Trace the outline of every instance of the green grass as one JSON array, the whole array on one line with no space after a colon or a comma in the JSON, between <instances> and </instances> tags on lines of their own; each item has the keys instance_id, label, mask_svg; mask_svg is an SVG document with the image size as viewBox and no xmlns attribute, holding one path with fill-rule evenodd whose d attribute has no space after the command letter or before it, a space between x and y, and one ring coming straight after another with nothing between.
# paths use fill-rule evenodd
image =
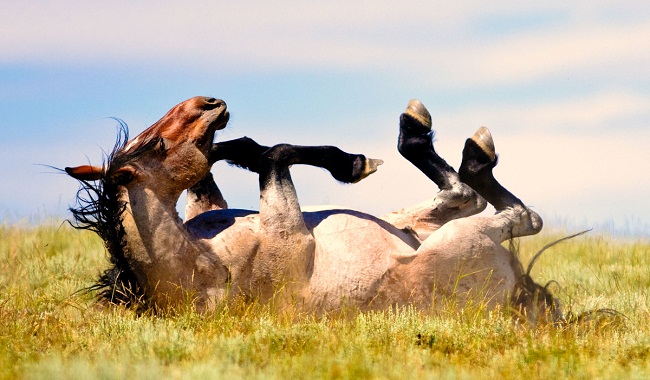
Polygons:
<instances>
[{"instance_id":1,"label":"green grass","mask_svg":"<svg viewBox=\"0 0 650 380\"><path fill-rule=\"evenodd\" d=\"M410 309L324 318L276 313L262 305L227 305L207 315L199 315L190 309L166 316L138 315L121 307L104 310L94 307L91 297L74 292L90 285L107 263L101 243L92 233L73 230L65 224L45 223L35 228L0 226L0 378L63 378L67 379L178 378L343 378L522 379L576 378L581 379L650 378L650 314L648 296L650 285L650 242L620 240L592 234L555 246L541 257L532 275L541 284L554 278L560 285L551 285L566 307L577 313L596 308L614 308L630 318L570 325L560 328L548 326L528 327L517 324L499 312L478 318L470 312L431 317ZM562 235L547 233L541 236L521 239L521 253L525 263L539 248Z\"/></svg>"}]
</instances>

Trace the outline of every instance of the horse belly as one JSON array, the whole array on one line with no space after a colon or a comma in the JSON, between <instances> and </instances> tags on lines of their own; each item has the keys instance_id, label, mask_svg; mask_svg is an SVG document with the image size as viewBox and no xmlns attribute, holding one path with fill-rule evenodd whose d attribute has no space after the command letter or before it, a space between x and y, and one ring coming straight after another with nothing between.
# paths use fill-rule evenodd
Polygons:
<instances>
[{"instance_id":1,"label":"horse belly","mask_svg":"<svg viewBox=\"0 0 650 380\"><path fill-rule=\"evenodd\" d=\"M312 228L316 243L312 274L309 285L312 302L318 309L331 310L346 306L363 307L368 305L377 294L378 289L385 274L396 262L396 257L413 254L415 241L401 231L391 229L381 223L371 219L357 217L350 214L343 213L329 215Z\"/></svg>"}]
</instances>

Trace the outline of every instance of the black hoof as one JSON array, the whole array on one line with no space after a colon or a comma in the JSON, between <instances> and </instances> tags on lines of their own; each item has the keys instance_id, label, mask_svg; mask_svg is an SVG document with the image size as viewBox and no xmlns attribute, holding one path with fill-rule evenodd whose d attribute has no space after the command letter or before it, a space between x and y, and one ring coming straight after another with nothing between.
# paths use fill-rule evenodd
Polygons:
<instances>
[{"instance_id":1,"label":"black hoof","mask_svg":"<svg viewBox=\"0 0 650 380\"><path fill-rule=\"evenodd\" d=\"M488 129L482 126L474 136L466 140L465 146L463 150L463 157L459 172L460 177L463 182L470 183L473 177L486 170L491 171L497 164L498 159L495 150L493 139Z\"/></svg>"},{"instance_id":2,"label":"black hoof","mask_svg":"<svg viewBox=\"0 0 650 380\"><path fill-rule=\"evenodd\" d=\"M418 135L423 135L431 132L432 124L431 117L425 106L417 99L413 99L409 103L405 111L400 118L400 127L401 131L407 134Z\"/></svg>"}]
</instances>

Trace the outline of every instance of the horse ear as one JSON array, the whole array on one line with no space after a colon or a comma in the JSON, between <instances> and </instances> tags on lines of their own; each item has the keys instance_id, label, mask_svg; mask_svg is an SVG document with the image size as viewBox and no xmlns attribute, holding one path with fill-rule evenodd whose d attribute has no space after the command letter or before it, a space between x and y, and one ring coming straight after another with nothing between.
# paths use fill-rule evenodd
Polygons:
<instances>
[{"instance_id":1,"label":"horse ear","mask_svg":"<svg viewBox=\"0 0 650 380\"><path fill-rule=\"evenodd\" d=\"M76 179L80 180L89 181L93 181L101 179L103 174L103 169L100 167L88 165L81 165L83 166L71 167L66 167L65 170L67 174Z\"/></svg>"},{"instance_id":2,"label":"horse ear","mask_svg":"<svg viewBox=\"0 0 650 380\"><path fill-rule=\"evenodd\" d=\"M112 173L111 177L114 184L119 185L125 185L131 182L136 174L136 170L130 166L126 166L119 169Z\"/></svg>"}]
</instances>

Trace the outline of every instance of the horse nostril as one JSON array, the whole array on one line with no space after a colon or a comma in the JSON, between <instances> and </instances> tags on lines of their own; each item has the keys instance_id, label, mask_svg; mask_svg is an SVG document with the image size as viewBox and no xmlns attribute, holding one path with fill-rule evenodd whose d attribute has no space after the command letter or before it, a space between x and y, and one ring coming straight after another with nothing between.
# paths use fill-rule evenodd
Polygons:
<instances>
[{"instance_id":1,"label":"horse nostril","mask_svg":"<svg viewBox=\"0 0 650 380\"><path fill-rule=\"evenodd\" d=\"M225 102L222 100L214 98L206 98L202 107L205 110L211 110L220 107L225 106Z\"/></svg>"}]
</instances>

